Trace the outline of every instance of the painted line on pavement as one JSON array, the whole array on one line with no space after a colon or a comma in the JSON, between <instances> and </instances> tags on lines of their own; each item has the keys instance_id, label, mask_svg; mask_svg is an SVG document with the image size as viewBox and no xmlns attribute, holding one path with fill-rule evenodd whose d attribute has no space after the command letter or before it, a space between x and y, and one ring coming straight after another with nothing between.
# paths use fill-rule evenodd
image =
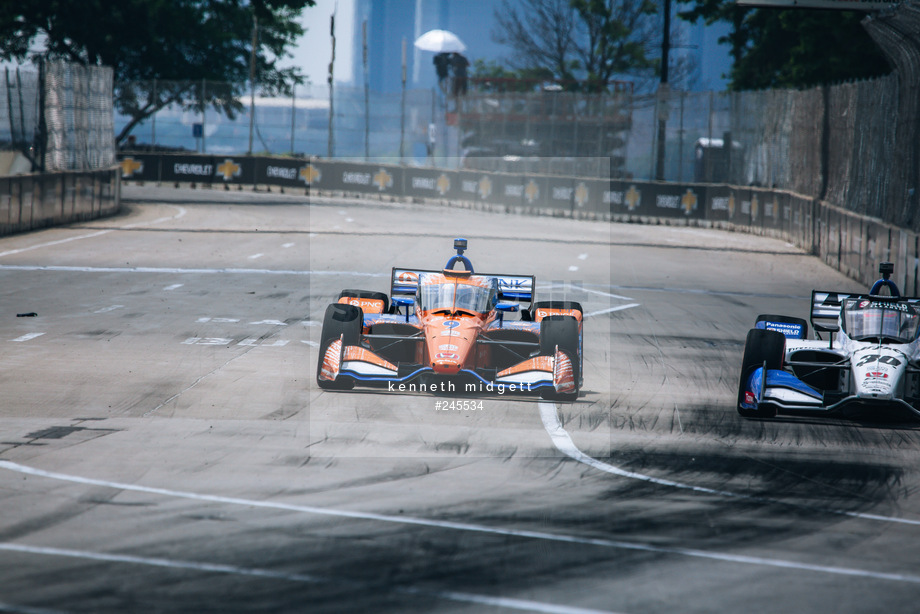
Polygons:
<instances>
[{"instance_id":1,"label":"painted line on pavement","mask_svg":"<svg viewBox=\"0 0 920 614\"><path fill-rule=\"evenodd\" d=\"M776 504L862 519L920 526L920 520L915 520L812 506L804 504L793 503L730 491L715 489L688 484L626 470L596 459L582 452L575 444L559 420L556 404L548 402L539 402L540 415L546 431L557 449L574 460L604 472L631 479L694 492L770 504Z\"/></svg>"},{"instance_id":2,"label":"painted line on pavement","mask_svg":"<svg viewBox=\"0 0 920 614\"><path fill-rule=\"evenodd\" d=\"M32 332L34 333L29 333L15 339L10 340L13 342L25 342L36 338L41 336L46 333L40 332Z\"/></svg>"},{"instance_id":3,"label":"painted line on pavement","mask_svg":"<svg viewBox=\"0 0 920 614\"><path fill-rule=\"evenodd\" d=\"M167 205L180 211L176 215L157 219L149 222L140 222L119 227L106 229L86 234L48 242L38 244L22 248L0 252L0 257L17 254L45 247L49 247L75 241L100 236L118 230L137 228L144 225L151 225L161 223L167 221L179 219L185 215L186 211L183 207L175 205Z\"/></svg>"},{"instance_id":4,"label":"painted line on pavement","mask_svg":"<svg viewBox=\"0 0 920 614\"><path fill-rule=\"evenodd\" d=\"M90 273L101 272L151 273L170 274L242 274L316 276L335 276L384 277L388 278L390 274L382 273L368 273L341 271L279 270L271 269L229 268L180 268L158 267L124 267L74 266L52 265L45 266L39 265L0 265L0 270L68 272L86 272Z\"/></svg>"},{"instance_id":5,"label":"painted line on pavement","mask_svg":"<svg viewBox=\"0 0 920 614\"><path fill-rule=\"evenodd\" d=\"M628 309L636 307L641 305L638 302L629 304L613 307L606 309L583 314L584 319L585 318L611 313Z\"/></svg>"},{"instance_id":6,"label":"painted line on pavement","mask_svg":"<svg viewBox=\"0 0 920 614\"><path fill-rule=\"evenodd\" d=\"M59 610L53 610L49 609L18 605L13 605L8 603L0 602L0 612L6 612L14 614L64 614L64 612Z\"/></svg>"},{"instance_id":7,"label":"painted line on pavement","mask_svg":"<svg viewBox=\"0 0 920 614\"><path fill-rule=\"evenodd\" d=\"M289 511L333 517L375 521L508 537L514 537L552 542L587 545L599 547L687 557L738 564L746 564L827 574L907 583L920 585L920 575L880 572L853 568L812 564L788 560L640 543L598 538L592 538L521 529L513 529L442 520L436 520L407 516L391 516L377 513L308 506L204 494L102 480L42 470L2 459L0 468L19 473L74 483L201 501Z\"/></svg>"},{"instance_id":8,"label":"painted line on pavement","mask_svg":"<svg viewBox=\"0 0 920 614\"><path fill-rule=\"evenodd\" d=\"M382 588L379 584L352 580L328 578L316 575L281 572L268 569L250 568L224 564L208 563L149 557L27 545L11 543L0 543L1 551L74 558L104 562L123 563L156 567L245 576L314 584L343 585L358 589L380 591L424 597L431 597L458 602L551 614L615 614L607 611L579 608L534 601L453 591L442 591L412 587L394 587Z\"/></svg>"}]
</instances>

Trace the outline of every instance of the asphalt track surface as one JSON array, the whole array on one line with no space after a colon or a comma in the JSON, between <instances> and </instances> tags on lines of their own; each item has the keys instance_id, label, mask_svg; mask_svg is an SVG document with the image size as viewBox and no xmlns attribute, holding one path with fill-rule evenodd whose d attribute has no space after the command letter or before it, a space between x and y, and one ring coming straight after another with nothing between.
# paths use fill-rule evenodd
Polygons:
<instances>
[{"instance_id":1,"label":"asphalt track surface","mask_svg":"<svg viewBox=\"0 0 920 614\"><path fill-rule=\"evenodd\" d=\"M743 420L733 410L743 339L758 312L806 316L811 289L863 290L858 285L782 241L712 230L519 216L432 205L313 198L278 194L127 187L123 216L0 239L0 611L31 612L842 612L915 612L920 594L919 425L895 416L831 419ZM539 298L579 299L586 310L585 385L578 402L553 404L522 397L319 391L314 382L323 308L345 287L387 291L391 266L438 268L450 255L454 236L469 238L469 255L480 272L536 274ZM474 411L437 409L460 399L482 405Z\"/></svg>"}]
</instances>

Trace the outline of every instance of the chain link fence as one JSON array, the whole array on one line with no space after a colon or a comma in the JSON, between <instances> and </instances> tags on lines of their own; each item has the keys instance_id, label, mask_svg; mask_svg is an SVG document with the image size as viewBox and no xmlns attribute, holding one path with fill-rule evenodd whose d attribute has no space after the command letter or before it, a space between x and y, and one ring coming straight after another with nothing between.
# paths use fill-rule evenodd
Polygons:
<instances>
[{"instance_id":1,"label":"chain link fence","mask_svg":"<svg viewBox=\"0 0 920 614\"><path fill-rule=\"evenodd\" d=\"M171 149L219 154L261 153L377 160L414 165L603 178L732 184L787 189L806 196L823 199L850 210L894 223L904 218L904 208L893 195L897 166L912 163L894 156L900 79L896 74L878 79L810 89L737 92L668 92L664 95L640 95L623 88L612 94L591 94L557 91L501 92L476 90L475 83L464 97L450 97L437 90L411 90L401 94L365 93L362 88L335 87L331 102L327 87L300 87L291 98L258 97L250 132L248 95L239 100L232 117L187 102L169 105L133 129L132 149ZM219 84L185 84L194 99L196 88L215 87ZM657 176L659 158L663 158L663 176Z\"/></svg>"},{"instance_id":2,"label":"chain link fence","mask_svg":"<svg viewBox=\"0 0 920 614\"><path fill-rule=\"evenodd\" d=\"M114 163L113 71L110 67L86 66L61 62L48 62L44 67L45 93L44 97L45 141L44 170L86 170L106 168Z\"/></svg>"},{"instance_id":3,"label":"chain link fence","mask_svg":"<svg viewBox=\"0 0 920 614\"><path fill-rule=\"evenodd\" d=\"M335 86L331 100L327 86L298 86L291 97L268 96L256 91L253 116L250 123L250 92L244 87L209 81L195 82L151 81L117 85L116 91L130 93L137 101L133 106L140 109L155 99L172 101L133 128L121 147L144 151L195 151L214 154L239 154L249 152L263 154L314 155L352 159L372 158L398 162L432 163L435 155L446 156L450 147L442 99L432 90L406 90L405 95L373 93L366 100L363 88ZM120 131L131 121L129 116L116 113L116 129ZM217 99L218 107L200 104L202 99Z\"/></svg>"},{"instance_id":4,"label":"chain link fence","mask_svg":"<svg viewBox=\"0 0 920 614\"><path fill-rule=\"evenodd\" d=\"M107 67L89 67L61 62L46 62L35 68L6 68L0 87L0 146L3 150L20 152L30 161L33 171L90 170L106 168L112 165L115 159L113 106L113 70Z\"/></svg>"},{"instance_id":5,"label":"chain link fence","mask_svg":"<svg viewBox=\"0 0 920 614\"><path fill-rule=\"evenodd\" d=\"M19 67L5 67L3 81L0 86L0 145L3 149L29 152L34 147L40 115L39 111L40 89L39 73L35 70L30 70Z\"/></svg>"}]
</instances>

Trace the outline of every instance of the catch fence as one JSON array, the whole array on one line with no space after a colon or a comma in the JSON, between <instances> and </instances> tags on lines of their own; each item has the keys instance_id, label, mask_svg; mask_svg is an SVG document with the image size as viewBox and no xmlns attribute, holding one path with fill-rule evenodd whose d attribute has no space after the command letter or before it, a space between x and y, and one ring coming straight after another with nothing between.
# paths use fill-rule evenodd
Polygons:
<instances>
[{"instance_id":1,"label":"catch fence","mask_svg":"<svg viewBox=\"0 0 920 614\"><path fill-rule=\"evenodd\" d=\"M327 87L300 87L291 98L256 97L254 122L250 131L248 97L240 100L233 119L193 104L170 105L133 129L130 150L189 151L221 155L252 153L315 156L356 161L371 159L418 166L644 180L714 183L781 188L829 201L859 213L892 221L902 213L891 199L890 169L893 164L894 116L897 110L898 77L894 75L878 79L805 90L772 90L745 92L670 92L663 96L635 93L625 88L603 95L559 91L499 92L471 89L464 97L446 97L438 90L410 90L403 94L370 93L366 100L362 88L335 87L331 104ZM220 84L186 84L191 95Z\"/></svg>"},{"instance_id":2,"label":"catch fence","mask_svg":"<svg viewBox=\"0 0 920 614\"><path fill-rule=\"evenodd\" d=\"M61 62L43 62L34 67L6 67L0 87L0 149L19 152L29 160L33 171L93 170L110 167L115 161L113 105L113 70L108 67L84 66Z\"/></svg>"}]
</instances>

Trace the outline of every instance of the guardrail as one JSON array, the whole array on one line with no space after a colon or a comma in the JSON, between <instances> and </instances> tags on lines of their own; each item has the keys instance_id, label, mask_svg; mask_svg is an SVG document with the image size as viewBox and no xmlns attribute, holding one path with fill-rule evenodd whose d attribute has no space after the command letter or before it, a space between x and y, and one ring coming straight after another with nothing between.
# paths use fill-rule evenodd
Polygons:
<instances>
[{"instance_id":1,"label":"guardrail","mask_svg":"<svg viewBox=\"0 0 920 614\"><path fill-rule=\"evenodd\" d=\"M470 206L541 215L558 215L629 222L685 224L717 227L779 237L821 258L824 262L866 285L876 279L879 261L895 262L895 280L905 293L919 295L920 241L917 234L815 199L780 190L719 184L674 183L500 173L340 161L336 160L180 154L124 153L119 155L123 181L186 184L241 189L245 185L302 189L306 193L350 193L380 197L446 201Z\"/></svg>"},{"instance_id":2,"label":"guardrail","mask_svg":"<svg viewBox=\"0 0 920 614\"><path fill-rule=\"evenodd\" d=\"M52 226L88 220L116 213L120 208L119 185L119 168L113 168L105 170L45 173L0 177L0 236Z\"/></svg>"}]
</instances>

